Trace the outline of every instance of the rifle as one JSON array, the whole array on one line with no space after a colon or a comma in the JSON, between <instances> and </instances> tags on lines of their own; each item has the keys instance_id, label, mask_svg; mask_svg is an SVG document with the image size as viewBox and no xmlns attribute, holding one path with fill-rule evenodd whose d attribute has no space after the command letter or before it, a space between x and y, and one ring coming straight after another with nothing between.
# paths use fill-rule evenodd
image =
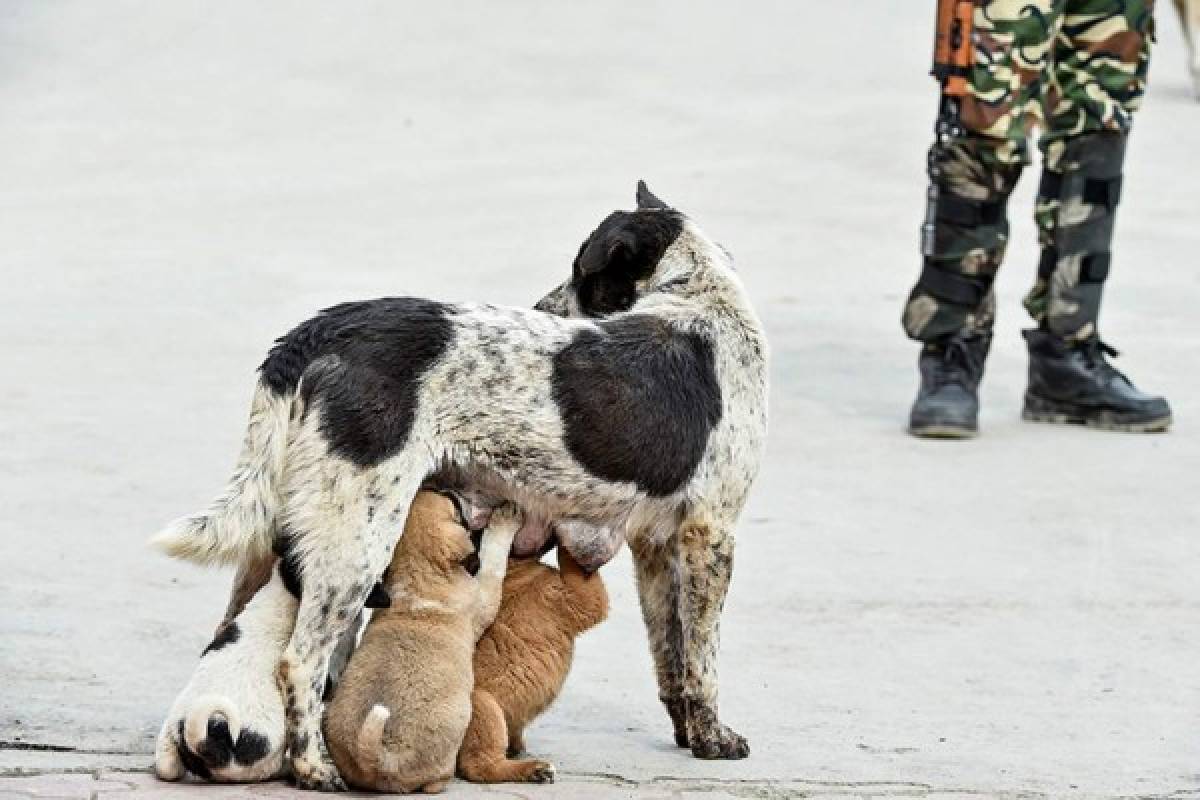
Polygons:
<instances>
[{"instance_id":1,"label":"rifle","mask_svg":"<svg viewBox=\"0 0 1200 800\"><path fill-rule=\"evenodd\" d=\"M926 256L933 256L935 244L938 191L937 178L938 174L937 153L949 140L964 135L959 116L961 99L969 94L969 76L974 54L972 37L975 0L937 0L937 6L932 75L941 83L939 110L935 126L935 146L930 152L928 168L931 179L928 191L926 215L922 228L922 253Z\"/></svg>"},{"instance_id":2,"label":"rifle","mask_svg":"<svg viewBox=\"0 0 1200 800\"><path fill-rule=\"evenodd\" d=\"M974 0L938 0L932 75L942 83L943 93L953 97L964 97L968 91L967 79L973 62L973 50L972 43Z\"/></svg>"}]
</instances>

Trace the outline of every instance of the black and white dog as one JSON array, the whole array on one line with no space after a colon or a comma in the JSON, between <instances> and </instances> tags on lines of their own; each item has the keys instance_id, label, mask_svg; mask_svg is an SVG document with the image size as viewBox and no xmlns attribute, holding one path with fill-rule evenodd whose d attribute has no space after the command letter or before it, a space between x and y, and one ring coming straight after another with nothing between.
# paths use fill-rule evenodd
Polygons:
<instances>
[{"instance_id":1,"label":"black and white dog","mask_svg":"<svg viewBox=\"0 0 1200 800\"><path fill-rule=\"evenodd\" d=\"M741 758L748 754L747 742L718 720L716 665L718 620L731 573L735 523L757 471L766 433L767 353L764 332L725 250L639 183L637 211L611 213L580 247L570 279L538 303L535 310L398 298L349 303L326 310L280 339L262 363L242 455L226 491L203 513L175 521L155 539L169 554L201 563L237 563L282 547L303 575L304 589L292 637L278 668L287 714L289 756L295 779L303 788L342 789L342 781L319 748L320 698L328 656L388 561L415 493L428 473L446 468L556 524L558 536L570 538L572 527L622 529L634 555L643 612L655 659L661 696L674 723L677 742L703 758Z\"/></svg>"}]
</instances>

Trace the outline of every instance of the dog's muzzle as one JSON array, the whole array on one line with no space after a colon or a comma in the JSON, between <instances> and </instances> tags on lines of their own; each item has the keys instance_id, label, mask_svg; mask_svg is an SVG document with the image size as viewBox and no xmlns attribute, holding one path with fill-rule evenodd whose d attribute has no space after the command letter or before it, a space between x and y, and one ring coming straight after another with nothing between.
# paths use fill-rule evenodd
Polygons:
<instances>
[{"instance_id":1,"label":"dog's muzzle","mask_svg":"<svg viewBox=\"0 0 1200 800\"><path fill-rule=\"evenodd\" d=\"M570 311L570 279L548 293L533 306L535 310L560 316L568 316Z\"/></svg>"}]
</instances>

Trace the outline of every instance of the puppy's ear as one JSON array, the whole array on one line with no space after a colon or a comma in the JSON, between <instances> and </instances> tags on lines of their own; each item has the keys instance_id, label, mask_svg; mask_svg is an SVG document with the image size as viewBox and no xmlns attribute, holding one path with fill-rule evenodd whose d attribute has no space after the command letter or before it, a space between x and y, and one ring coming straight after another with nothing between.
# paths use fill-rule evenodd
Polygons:
<instances>
[{"instance_id":1,"label":"puppy's ear","mask_svg":"<svg viewBox=\"0 0 1200 800\"><path fill-rule=\"evenodd\" d=\"M667 209L671 207L652 193L648 188L644 180L639 180L637 185L636 196L637 207L639 210L654 209Z\"/></svg>"},{"instance_id":2,"label":"puppy's ear","mask_svg":"<svg viewBox=\"0 0 1200 800\"><path fill-rule=\"evenodd\" d=\"M383 609L390 608L392 600L389 592L381 583L376 582L368 595L364 604L366 608L377 609Z\"/></svg>"}]
</instances>

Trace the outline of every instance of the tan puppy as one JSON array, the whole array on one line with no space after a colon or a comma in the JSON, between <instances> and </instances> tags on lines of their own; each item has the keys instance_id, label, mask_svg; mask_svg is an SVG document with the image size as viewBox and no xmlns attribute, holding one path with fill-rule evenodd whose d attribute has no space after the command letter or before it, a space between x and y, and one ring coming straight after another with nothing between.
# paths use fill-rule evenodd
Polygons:
<instances>
[{"instance_id":1,"label":"tan puppy","mask_svg":"<svg viewBox=\"0 0 1200 800\"><path fill-rule=\"evenodd\" d=\"M494 618L499 605L508 552L521 520L517 513L507 508L497 510L484 533L478 556L450 498L426 490L418 494L382 582L391 597L391 608L376 611L332 698L323 725L328 750L343 778L356 787L393 792L439 792L453 776L456 756L471 716L472 656L479 637Z\"/></svg>"},{"instance_id":2,"label":"tan puppy","mask_svg":"<svg viewBox=\"0 0 1200 800\"><path fill-rule=\"evenodd\" d=\"M484 783L511 782L553 782L555 772L552 764L536 759L509 760L524 750L523 732L525 727L551 704L560 692L572 663L575 637L607 618L609 597L598 574L586 575L564 547L557 548L559 571L536 561L511 561L503 585L502 601L494 623L481 638L474 654L475 689L471 696L472 717L458 757L458 774L467 780Z\"/></svg>"}]
</instances>

